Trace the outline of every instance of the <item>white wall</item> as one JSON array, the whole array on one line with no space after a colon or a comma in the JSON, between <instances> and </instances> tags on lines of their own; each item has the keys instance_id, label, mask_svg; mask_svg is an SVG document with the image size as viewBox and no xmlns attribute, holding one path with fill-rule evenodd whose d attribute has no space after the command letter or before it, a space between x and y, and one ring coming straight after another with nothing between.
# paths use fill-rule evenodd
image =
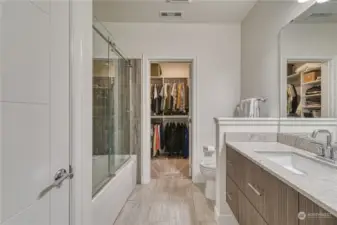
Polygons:
<instances>
[{"instance_id":1,"label":"white wall","mask_svg":"<svg viewBox=\"0 0 337 225\"><path fill-rule=\"evenodd\" d=\"M141 58L144 53L148 58L161 57L173 58L180 57L197 57L197 103L198 117L197 146L198 156L201 161L203 155L202 146L213 144L214 140L213 117L224 116L232 116L234 107L239 100L240 90L240 24L217 25L199 24L176 24L144 23L104 23L113 35L115 41L124 54L131 58ZM95 57L100 57L104 56L106 47L102 47L95 51Z\"/></svg>"},{"instance_id":2,"label":"white wall","mask_svg":"<svg viewBox=\"0 0 337 225\"><path fill-rule=\"evenodd\" d=\"M241 53L242 57L241 62L241 98L260 96L267 97L268 101L261 109L261 114L265 116L274 117L278 117L279 113L279 66L280 62L279 57L279 44L278 42L280 30L293 19L303 12L313 4L313 0L305 4L300 4L294 1L287 1L283 2L279 1L263 2L259 1L252 9L242 23L242 28Z\"/></svg>"},{"instance_id":3,"label":"white wall","mask_svg":"<svg viewBox=\"0 0 337 225\"><path fill-rule=\"evenodd\" d=\"M333 57L337 55L337 23L329 23L327 24L290 24L285 27L281 33L281 54L283 58L295 57L312 58L324 58Z\"/></svg>"}]
</instances>

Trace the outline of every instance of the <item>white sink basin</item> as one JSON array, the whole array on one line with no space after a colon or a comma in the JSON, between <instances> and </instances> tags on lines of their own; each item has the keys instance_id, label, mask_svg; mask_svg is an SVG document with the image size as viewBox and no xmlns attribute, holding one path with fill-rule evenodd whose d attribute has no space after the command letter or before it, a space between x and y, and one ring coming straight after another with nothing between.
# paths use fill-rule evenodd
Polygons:
<instances>
[{"instance_id":1,"label":"white sink basin","mask_svg":"<svg viewBox=\"0 0 337 225\"><path fill-rule=\"evenodd\" d=\"M260 151L256 151L256 152L270 160L280 165L291 172L298 175L304 175L307 173L303 171L303 168L301 168L303 160L308 161L309 159L307 158L292 152L274 152Z\"/></svg>"}]
</instances>

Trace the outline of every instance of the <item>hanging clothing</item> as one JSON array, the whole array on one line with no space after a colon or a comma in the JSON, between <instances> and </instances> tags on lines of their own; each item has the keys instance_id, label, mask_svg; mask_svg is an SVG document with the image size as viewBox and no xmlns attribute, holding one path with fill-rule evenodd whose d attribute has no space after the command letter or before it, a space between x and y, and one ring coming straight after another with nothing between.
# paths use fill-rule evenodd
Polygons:
<instances>
[{"instance_id":1,"label":"hanging clothing","mask_svg":"<svg viewBox=\"0 0 337 225\"><path fill-rule=\"evenodd\" d=\"M171 123L167 123L165 126L162 124L153 126L160 126L160 150L162 151L156 150L159 147L153 147L153 152L152 156L156 156L160 154L165 154L169 156L175 156L187 158L189 157L189 138L188 125L182 123L178 123L170 122Z\"/></svg>"},{"instance_id":2,"label":"hanging clothing","mask_svg":"<svg viewBox=\"0 0 337 225\"><path fill-rule=\"evenodd\" d=\"M152 95L151 102L151 110L154 115L156 115L160 114L160 102L161 98L158 92L158 88L157 84L154 84L153 86L153 90L151 87L151 94L152 92L151 97Z\"/></svg>"},{"instance_id":3,"label":"hanging clothing","mask_svg":"<svg viewBox=\"0 0 337 225\"><path fill-rule=\"evenodd\" d=\"M181 103L181 83L178 83L177 86L177 100L176 109L180 109Z\"/></svg>"},{"instance_id":4,"label":"hanging clothing","mask_svg":"<svg viewBox=\"0 0 337 225\"><path fill-rule=\"evenodd\" d=\"M183 83L181 83L180 92L179 99L180 97L180 104L179 111L181 112L185 112L185 84Z\"/></svg>"},{"instance_id":5,"label":"hanging clothing","mask_svg":"<svg viewBox=\"0 0 337 225\"><path fill-rule=\"evenodd\" d=\"M151 100L151 111L152 115L187 115L189 106L188 107L189 101L189 89L187 84L180 82L182 83L171 83L173 84L165 83L162 85L155 84L151 84L150 94Z\"/></svg>"},{"instance_id":6,"label":"hanging clothing","mask_svg":"<svg viewBox=\"0 0 337 225\"><path fill-rule=\"evenodd\" d=\"M171 110L174 111L175 111L177 103L177 95L176 90L177 92L177 87L176 83L174 83L171 90L171 95L172 99Z\"/></svg>"},{"instance_id":7,"label":"hanging clothing","mask_svg":"<svg viewBox=\"0 0 337 225\"><path fill-rule=\"evenodd\" d=\"M153 131L152 142L152 156L156 156L158 155L161 148L161 133L160 129L161 125L159 124L154 124L152 127L152 129L151 134Z\"/></svg>"},{"instance_id":8,"label":"hanging clothing","mask_svg":"<svg viewBox=\"0 0 337 225\"><path fill-rule=\"evenodd\" d=\"M188 158L189 156L189 130L187 126L184 129L184 141L183 152L183 156L184 158Z\"/></svg>"},{"instance_id":9,"label":"hanging clothing","mask_svg":"<svg viewBox=\"0 0 337 225\"><path fill-rule=\"evenodd\" d=\"M171 86L170 84L166 84L166 92L167 90L166 94L168 95L166 97L165 110L163 111L167 112L171 110L171 99L172 101L171 96Z\"/></svg>"}]
</instances>

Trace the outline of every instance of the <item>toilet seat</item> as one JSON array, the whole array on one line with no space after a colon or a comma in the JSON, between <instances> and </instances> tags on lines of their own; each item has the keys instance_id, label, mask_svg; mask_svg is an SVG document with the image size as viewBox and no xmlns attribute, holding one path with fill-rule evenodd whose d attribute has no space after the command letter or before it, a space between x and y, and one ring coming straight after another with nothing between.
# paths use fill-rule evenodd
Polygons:
<instances>
[{"instance_id":1,"label":"toilet seat","mask_svg":"<svg viewBox=\"0 0 337 225\"><path fill-rule=\"evenodd\" d=\"M216 165L215 163L202 161L200 164L200 168L201 174L203 174L206 178L207 179L215 179L216 173Z\"/></svg>"},{"instance_id":2,"label":"toilet seat","mask_svg":"<svg viewBox=\"0 0 337 225\"><path fill-rule=\"evenodd\" d=\"M208 162L202 161L200 164L200 166L204 168L206 170L214 170L215 172L216 168L216 163L214 162Z\"/></svg>"}]
</instances>

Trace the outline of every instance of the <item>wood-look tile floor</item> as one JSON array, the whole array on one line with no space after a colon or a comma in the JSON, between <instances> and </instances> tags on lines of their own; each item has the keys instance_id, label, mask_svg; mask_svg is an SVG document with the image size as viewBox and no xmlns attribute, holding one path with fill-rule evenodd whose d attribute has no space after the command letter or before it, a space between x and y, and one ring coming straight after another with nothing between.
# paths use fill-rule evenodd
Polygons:
<instances>
[{"instance_id":1,"label":"wood-look tile floor","mask_svg":"<svg viewBox=\"0 0 337 225\"><path fill-rule=\"evenodd\" d=\"M114 225L216 225L213 209L214 205L206 199L201 189L195 185L188 179L184 179L176 177L164 177L157 179L153 179L149 185L137 185L115 222Z\"/></svg>"},{"instance_id":2,"label":"wood-look tile floor","mask_svg":"<svg viewBox=\"0 0 337 225\"><path fill-rule=\"evenodd\" d=\"M155 158L151 160L151 176L153 179L157 179L162 177L166 177L189 178L189 159L178 158L174 158L158 157L160 158Z\"/></svg>"}]
</instances>

